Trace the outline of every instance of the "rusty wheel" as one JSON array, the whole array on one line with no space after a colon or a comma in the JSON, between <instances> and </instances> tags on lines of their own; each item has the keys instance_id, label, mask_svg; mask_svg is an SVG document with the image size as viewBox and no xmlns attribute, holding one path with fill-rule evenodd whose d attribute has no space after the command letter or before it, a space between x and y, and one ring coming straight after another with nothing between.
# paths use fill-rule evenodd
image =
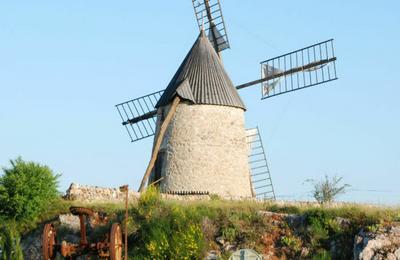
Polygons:
<instances>
[{"instance_id":1,"label":"rusty wheel","mask_svg":"<svg viewBox=\"0 0 400 260\"><path fill-rule=\"evenodd\" d=\"M55 227L51 224L45 224L43 231L42 242L42 251L44 260L48 260L55 259L56 255L55 249L56 241L56 232Z\"/></svg>"},{"instance_id":2,"label":"rusty wheel","mask_svg":"<svg viewBox=\"0 0 400 260\"><path fill-rule=\"evenodd\" d=\"M112 225L110 235L110 259L113 260L122 260L122 233L120 225L115 223L115 224Z\"/></svg>"}]
</instances>

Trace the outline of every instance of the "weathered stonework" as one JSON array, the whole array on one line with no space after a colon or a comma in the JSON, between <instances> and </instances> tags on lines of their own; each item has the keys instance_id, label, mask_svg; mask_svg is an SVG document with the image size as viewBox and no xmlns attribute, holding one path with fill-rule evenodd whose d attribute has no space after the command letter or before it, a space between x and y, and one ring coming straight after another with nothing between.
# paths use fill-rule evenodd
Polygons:
<instances>
[{"instance_id":1,"label":"weathered stonework","mask_svg":"<svg viewBox=\"0 0 400 260\"><path fill-rule=\"evenodd\" d=\"M125 201L125 193L120 192L118 188L110 188L94 186L83 185L72 183L64 195L64 199L78 202L89 203L121 203ZM173 200L182 200L186 201L197 200L210 200L210 196L206 194L193 194L183 195L167 194L165 193L160 195L162 199ZM137 201L140 197L140 193L129 189L129 201L133 202ZM78 217L67 214L60 216L60 221L61 223L69 221L69 217L72 217L71 221Z\"/></svg>"},{"instance_id":2,"label":"weathered stonework","mask_svg":"<svg viewBox=\"0 0 400 260\"><path fill-rule=\"evenodd\" d=\"M395 225L386 226L382 226L378 228L375 232L367 232L362 230L355 236L354 243L354 250L353 248L354 259L366 260L373 259L379 260L383 259L396 260L400 259L400 228L399 223L392 223Z\"/></svg>"},{"instance_id":3,"label":"weathered stonework","mask_svg":"<svg viewBox=\"0 0 400 260\"><path fill-rule=\"evenodd\" d=\"M244 109L226 106L206 105L195 105L182 101L179 105L164 137L160 150L164 155L161 170L162 179L159 184L162 191L194 191L207 192L227 198L243 198L252 196L249 173L248 152L244 123ZM161 124L161 120L168 112L168 106L158 109L157 132ZM153 170L150 183L156 180Z\"/></svg>"},{"instance_id":4,"label":"weathered stonework","mask_svg":"<svg viewBox=\"0 0 400 260\"><path fill-rule=\"evenodd\" d=\"M64 199L71 200L83 202L121 202L125 201L125 193L121 192L116 188L104 188L95 186L79 185L81 184L72 183L66 192ZM137 192L130 190L128 195L130 201L139 199L140 194Z\"/></svg>"}]
</instances>

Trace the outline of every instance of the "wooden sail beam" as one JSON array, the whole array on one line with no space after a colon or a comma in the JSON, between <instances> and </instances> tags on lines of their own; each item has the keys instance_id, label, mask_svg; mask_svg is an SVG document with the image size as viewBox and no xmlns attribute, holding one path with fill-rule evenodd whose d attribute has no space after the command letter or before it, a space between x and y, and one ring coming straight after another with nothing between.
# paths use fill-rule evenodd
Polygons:
<instances>
[{"instance_id":1,"label":"wooden sail beam","mask_svg":"<svg viewBox=\"0 0 400 260\"><path fill-rule=\"evenodd\" d=\"M212 21L213 19L211 13L209 2L209 0L205 0L205 7L208 19L210 22L210 27L213 40L213 43L215 51L219 54L217 39L214 29L215 27L214 23Z\"/></svg>"},{"instance_id":2,"label":"wooden sail beam","mask_svg":"<svg viewBox=\"0 0 400 260\"><path fill-rule=\"evenodd\" d=\"M254 85L267 81L278 78L284 76L307 70L317 66L323 65L328 63L336 61L337 59L336 57L332 57L334 58L320 60L320 61L313 62L303 66L296 67L292 69L278 73L268 76L264 78L253 81L236 86L236 89L241 89Z\"/></svg>"},{"instance_id":3,"label":"wooden sail beam","mask_svg":"<svg viewBox=\"0 0 400 260\"><path fill-rule=\"evenodd\" d=\"M144 120L149 119L157 115L157 110L152 110L154 111L151 111L142 115L126 121L122 122L122 125L134 124L140 121Z\"/></svg>"}]
</instances>

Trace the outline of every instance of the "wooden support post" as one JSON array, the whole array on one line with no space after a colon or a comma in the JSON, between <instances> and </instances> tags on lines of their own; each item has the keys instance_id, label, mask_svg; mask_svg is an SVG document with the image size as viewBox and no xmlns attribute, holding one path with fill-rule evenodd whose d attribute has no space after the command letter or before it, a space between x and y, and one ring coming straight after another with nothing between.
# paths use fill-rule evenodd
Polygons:
<instances>
[{"instance_id":1,"label":"wooden support post","mask_svg":"<svg viewBox=\"0 0 400 260\"><path fill-rule=\"evenodd\" d=\"M179 96L175 96L169 111L164 121L161 126L157 137L155 143L151 158L148 166L142 180L139 190L140 193L144 190L146 181L147 181L156 161L158 153L160 147L166 131L169 124L172 118L176 111L178 105L180 101L181 100Z\"/></svg>"},{"instance_id":2,"label":"wooden support post","mask_svg":"<svg viewBox=\"0 0 400 260\"><path fill-rule=\"evenodd\" d=\"M249 179L251 191L252 197L255 198L256 196L252 181L251 176L251 171L249 171Z\"/></svg>"},{"instance_id":3,"label":"wooden support post","mask_svg":"<svg viewBox=\"0 0 400 260\"><path fill-rule=\"evenodd\" d=\"M129 186L127 185L126 185L119 187L120 191L125 193L125 210L124 229L124 241L125 249L124 260L128 260L128 232L127 228L128 220L128 202Z\"/></svg>"}]
</instances>

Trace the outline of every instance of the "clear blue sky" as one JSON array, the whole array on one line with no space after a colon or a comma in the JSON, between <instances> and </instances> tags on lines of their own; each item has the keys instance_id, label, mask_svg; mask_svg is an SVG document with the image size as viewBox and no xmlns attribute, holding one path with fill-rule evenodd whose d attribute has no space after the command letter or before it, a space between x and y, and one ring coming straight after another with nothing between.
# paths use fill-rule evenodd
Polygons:
<instances>
[{"instance_id":1,"label":"clear blue sky","mask_svg":"<svg viewBox=\"0 0 400 260\"><path fill-rule=\"evenodd\" d=\"M103 186L116 186L127 183L132 187L137 188L150 156L151 139L131 144L113 105L126 100L165 88L198 34L191 1L87 1L1 1L0 9L0 165L8 167L8 160L19 156L46 164L62 175L59 188L64 191L71 182ZM246 123L248 127L259 126L265 143L274 184L279 199L310 199L310 187L302 183L309 178L320 178L325 174L343 176L346 183L351 184L353 190L340 199L350 201L400 204L400 82L398 74L400 70L400 2L395 0L377 1L281 1L259 0L245 1L221 0L232 48L223 53L224 64L234 83L239 84L259 77L259 61L330 38L335 38L339 81L261 101L258 86L240 92L248 108Z\"/></svg>"}]
</instances>

